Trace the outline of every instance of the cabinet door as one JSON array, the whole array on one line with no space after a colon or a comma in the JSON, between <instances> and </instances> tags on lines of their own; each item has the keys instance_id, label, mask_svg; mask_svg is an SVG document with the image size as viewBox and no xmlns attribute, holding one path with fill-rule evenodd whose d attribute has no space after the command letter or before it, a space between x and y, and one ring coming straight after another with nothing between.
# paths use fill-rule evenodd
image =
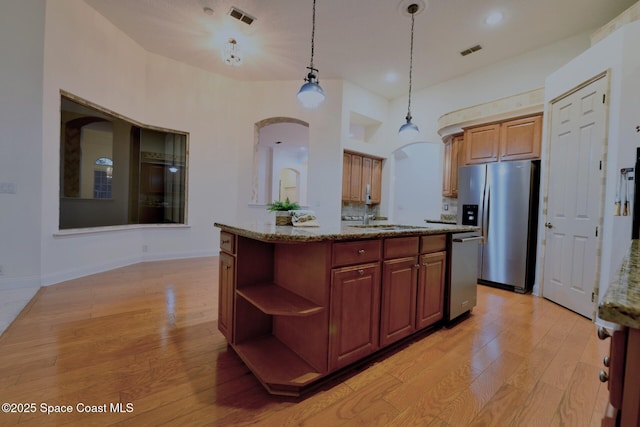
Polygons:
<instances>
[{"instance_id":1,"label":"cabinet door","mask_svg":"<svg viewBox=\"0 0 640 427\"><path fill-rule=\"evenodd\" d=\"M437 252L420 256L420 263L417 296L417 312L416 329L420 329L429 326L443 318L444 285L445 281L446 252Z\"/></svg>"},{"instance_id":2,"label":"cabinet door","mask_svg":"<svg viewBox=\"0 0 640 427\"><path fill-rule=\"evenodd\" d=\"M466 164L480 164L498 161L498 156L500 133L500 124L496 124L498 123L467 129L465 130L464 137L466 148Z\"/></svg>"},{"instance_id":3,"label":"cabinet door","mask_svg":"<svg viewBox=\"0 0 640 427\"><path fill-rule=\"evenodd\" d=\"M330 370L335 370L356 361L378 349L379 343L380 283L380 269L379 262L341 268L332 270L330 321Z\"/></svg>"},{"instance_id":4,"label":"cabinet door","mask_svg":"<svg viewBox=\"0 0 640 427\"><path fill-rule=\"evenodd\" d=\"M343 153L343 164L342 187L342 201L349 201L351 192L350 193L351 177L351 159L352 157L350 153Z\"/></svg>"},{"instance_id":5,"label":"cabinet door","mask_svg":"<svg viewBox=\"0 0 640 427\"><path fill-rule=\"evenodd\" d=\"M513 160L536 159L540 158L542 116L535 116L521 119L508 121L501 124L500 151L500 160Z\"/></svg>"},{"instance_id":6,"label":"cabinet door","mask_svg":"<svg viewBox=\"0 0 640 427\"><path fill-rule=\"evenodd\" d=\"M235 261L234 257L224 252L220 252L219 259L219 283L218 310L218 328L230 344L233 340L232 334L233 328L233 308L235 281Z\"/></svg>"},{"instance_id":7,"label":"cabinet door","mask_svg":"<svg viewBox=\"0 0 640 427\"><path fill-rule=\"evenodd\" d=\"M383 267L381 310L380 343L381 347L392 343L411 334L415 329L416 299L417 267L417 257L409 257L385 261Z\"/></svg>"},{"instance_id":8,"label":"cabinet door","mask_svg":"<svg viewBox=\"0 0 640 427\"><path fill-rule=\"evenodd\" d=\"M464 164L460 161L463 156L462 156L464 140L464 135L458 135L453 137L451 145L451 156L450 177L450 181L451 197L457 198L458 192L458 169L459 165Z\"/></svg>"},{"instance_id":9,"label":"cabinet door","mask_svg":"<svg viewBox=\"0 0 640 427\"><path fill-rule=\"evenodd\" d=\"M351 154L351 166L350 189L350 201L354 201L356 202L364 200L362 196L363 192L362 187L362 163L363 159L361 155Z\"/></svg>"},{"instance_id":10,"label":"cabinet door","mask_svg":"<svg viewBox=\"0 0 640 427\"><path fill-rule=\"evenodd\" d=\"M371 199L372 203L377 204L381 203L381 195L382 173L382 160L378 159L372 159L372 167L371 190Z\"/></svg>"},{"instance_id":11,"label":"cabinet door","mask_svg":"<svg viewBox=\"0 0 640 427\"><path fill-rule=\"evenodd\" d=\"M365 196L367 183L370 187L370 192L373 185L372 181L373 175L373 164L372 166L373 159L368 157L362 156L362 173L361 190L360 201L366 201Z\"/></svg>"},{"instance_id":12,"label":"cabinet door","mask_svg":"<svg viewBox=\"0 0 640 427\"><path fill-rule=\"evenodd\" d=\"M452 197L452 184L451 180L452 172L452 154L453 138L444 143L444 153L443 192L443 196L448 197Z\"/></svg>"}]
</instances>

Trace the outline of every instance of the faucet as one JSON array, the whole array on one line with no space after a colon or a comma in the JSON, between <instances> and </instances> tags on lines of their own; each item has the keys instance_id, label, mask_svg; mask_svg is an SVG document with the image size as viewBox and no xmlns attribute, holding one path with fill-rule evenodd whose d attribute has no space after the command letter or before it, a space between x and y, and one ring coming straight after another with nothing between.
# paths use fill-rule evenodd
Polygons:
<instances>
[{"instance_id":1,"label":"faucet","mask_svg":"<svg viewBox=\"0 0 640 427\"><path fill-rule=\"evenodd\" d=\"M369 220L368 207L372 204L371 199L371 197L370 184L366 184L365 193L365 201L364 208L363 221L363 225L367 225L369 224Z\"/></svg>"}]
</instances>

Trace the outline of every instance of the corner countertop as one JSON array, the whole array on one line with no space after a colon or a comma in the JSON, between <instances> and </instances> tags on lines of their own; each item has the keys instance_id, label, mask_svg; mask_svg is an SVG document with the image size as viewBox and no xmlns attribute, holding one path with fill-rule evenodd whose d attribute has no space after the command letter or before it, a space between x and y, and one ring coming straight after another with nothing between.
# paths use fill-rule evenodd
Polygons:
<instances>
[{"instance_id":1,"label":"corner countertop","mask_svg":"<svg viewBox=\"0 0 640 427\"><path fill-rule=\"evenodd\" d=\"M215 222L214 226L226 231L257 240L266 241L314 242L331 240L336 241L364 239L371 239L383 237L393 237L423 235L431 235L462 232L475 231L479 229L478 227L463 226L446 224L432 224L408 226L402 226L408 228L392 229L395 224L381 223L377 222L365 228L358 226L344 224L332 226L308 227L277 226L272 223L266 223L256 222L244 224L232 224Z\"/></svg>"},{"instance_id":2,"label":"corner countertop","mask_svg":"<svg viewBox=\"0 0 640 427\"><path fill-rule=\"evenodd\" d=\"M603 299L598 308L598 314L601 319L632 328L640 329L640 240L632 240L630 249L621 266L617 278L609 287Z\"/></svg>"}]
</instances>

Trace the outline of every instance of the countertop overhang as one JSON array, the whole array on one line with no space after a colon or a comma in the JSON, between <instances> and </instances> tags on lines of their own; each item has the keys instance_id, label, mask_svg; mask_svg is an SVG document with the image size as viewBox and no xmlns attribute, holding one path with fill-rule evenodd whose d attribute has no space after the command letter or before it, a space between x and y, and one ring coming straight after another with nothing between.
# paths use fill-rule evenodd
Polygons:
<instances>
[{"instance_id":1,"label":"countertop overhang","mask_svg":"<svg viewBox=\"0 0 640 427\"><path fill-rule=\"evenodd\" d=\"M393 237L442 234L474 231L479 230L479 227L432 223L423 225L402 226L408 228L391 229L395 224L376 223L367 227L355 224L349 225L309 227L277 226L272 223L263 223L257 222L242 224L232 224L215 222L214 226L226 231L245 237L268 242L305 242L338 241L365 239L373 239L383 237Z\"/></svg>"},{"instance_id":2,"label":"countertop overhang","mask_svg":"<svg viewBox=\"0 0 640 427\"><path fill-rule=\"evenodd\" d=\"M610 284L606 293L598 308L598 314L601 319L632 328L640 329L640 240L632 240L629 252L624 259L622 263L616 280Z\"/></svg>"}]
</instances>

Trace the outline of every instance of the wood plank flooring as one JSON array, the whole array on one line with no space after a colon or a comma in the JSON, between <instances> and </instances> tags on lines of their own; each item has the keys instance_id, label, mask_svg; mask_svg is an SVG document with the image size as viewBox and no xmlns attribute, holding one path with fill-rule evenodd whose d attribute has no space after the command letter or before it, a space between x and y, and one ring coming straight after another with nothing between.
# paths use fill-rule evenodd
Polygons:
<instances>
[{"instance_id":1,"label":"wood plank flooring","mask_svg":"<svg viewBox=\"0 0 640 427\"><path fill-rule=\"evenodd\" d=\"M321 426L598 426L608 398L607 388L597 380L602 358L608 351L608 342L598 341L592 322L541 298L480 286L478 304L470 317L451 329L442 329L341 379L302 400L269 396L217 332L217 257L143 263L42 288L0 338L0 403L35 403L35 413L0 413L0 426L100 425ZM47 414L41 411L48 405L71 406L72 412ZM105 413L78 412L78 404L107 409ZM111 412L110 404L123 403L123 412Z\"/></svg>"}]
</instances>

